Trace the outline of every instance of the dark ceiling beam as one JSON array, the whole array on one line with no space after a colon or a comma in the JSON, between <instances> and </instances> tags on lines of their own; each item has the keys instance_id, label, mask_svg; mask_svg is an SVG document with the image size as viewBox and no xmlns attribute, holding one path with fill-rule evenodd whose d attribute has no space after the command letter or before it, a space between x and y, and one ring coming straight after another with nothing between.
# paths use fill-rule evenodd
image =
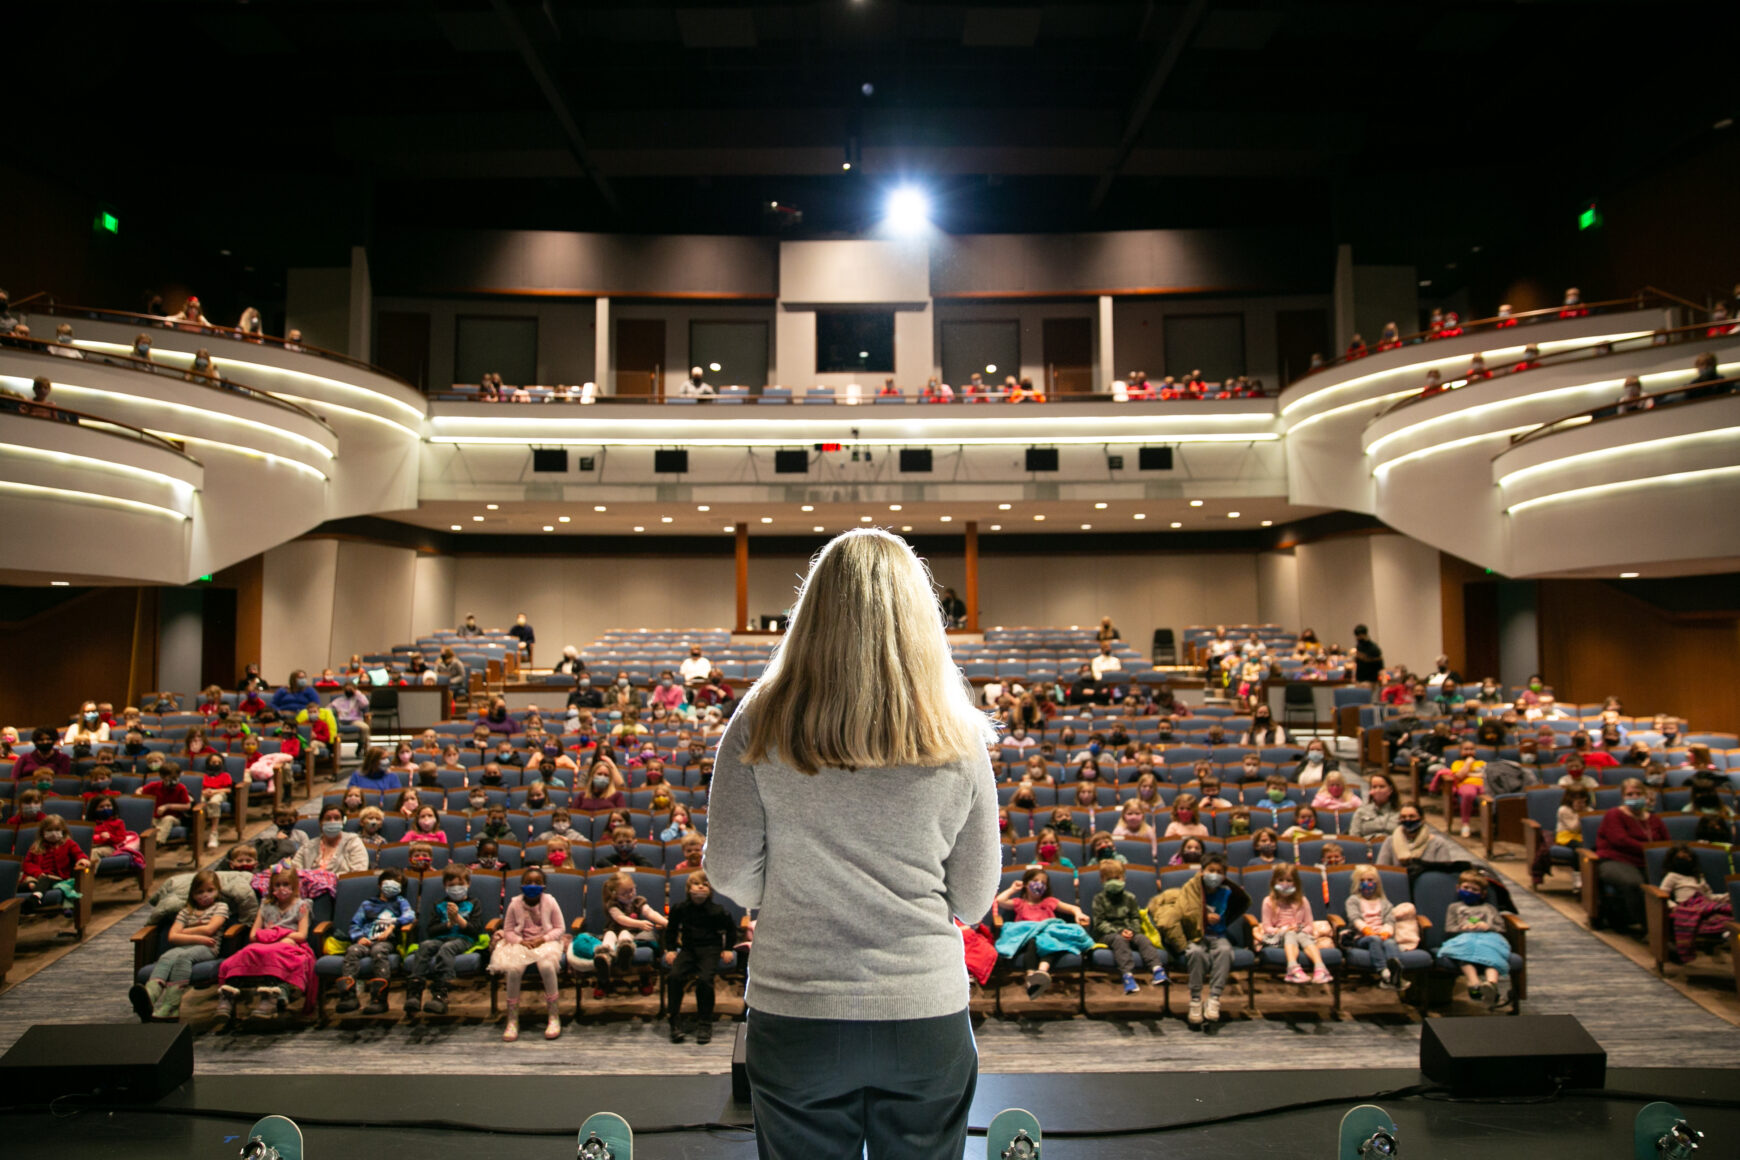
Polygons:
<instances>
[{"instance_id":1,"label":"dark ceiling beam","mask_svg":"<svg viewBox=\"0 0 1740 1160\"><path fill-rule=\"evenodd\" d=\"M528 14L506 0L492 0L492 5L505 26L509 37L558 120L570 150L586 175L590 178L605 203L613 213L620 212L620 205L613 188L593 160L568 97L556 75L542 38L535 36L527 22Z\"/></svg>"},{"instance_id":2,"label":"dark ceiling beam","mask_svg":"<svg viewBox=\"0 0 1740 1160\"><path fill-rule=\"evenodd\" d=\"M1172 32L1144 83L1141 91L1130 112L1119 144L1110 163L1100 177L1090 201L1089 212L1098 212L1115 180L1145 129L1162 90L1209 8L1209 0L1192 0Z\"/></svg>"}]
</instances>

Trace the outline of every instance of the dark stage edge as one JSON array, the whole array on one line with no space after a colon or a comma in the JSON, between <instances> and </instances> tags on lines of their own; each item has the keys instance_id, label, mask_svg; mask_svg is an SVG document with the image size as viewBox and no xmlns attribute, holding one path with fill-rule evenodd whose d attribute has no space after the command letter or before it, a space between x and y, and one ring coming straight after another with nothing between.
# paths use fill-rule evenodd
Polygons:
<instances>
[{"instance_id":1,"label":"dark stage edge","mask_svg":"<svg viewBox=\"0 0 1740 1160\"><path fill-rule=\"evenodd\" d=\"M732 1101L729 1076L474 1076L203 1076L187 1082L149 1111L91 1109L7 1114L0 1125L9 1142L50 1141L57 1160L124 1156L141 1159L236 1156L241 1135L257 1116L276 1112L304 1122L308 1160L362 1156L375 1160L424 1160L431 1155L461 1155L474 1160L572 1157L576 1125L594 1110L617 1110L639 1129L670 1124L748 1125L748 1109ZM1105 1160L1110 1157L1218 1158L1228 1156L1334 1157L1337 1127L1345 1109L1383 1092L1423 1083L1415 1069L981 1076L971 1120L979 1130L1004 1106L1033 1109L1048 1132L1091 1131L1137 1132L1096 1138L1047 1137L1046 1160ZM1703 1157L1740 1157L1740 1069L1609 1069L1605 1094L1569 1095L1541 1103L1446 1102L1418 1097L1378 1099L1400 1127L1401 1157L1483 1160L1630 1157L1633 1116L1644 1102L1613 1093L1642 1093L1650 1099L1727 1101L1728 1107L1682 1106L1694 1126L1706 1133ZM716 1157L734 1160L755 1156L754 1138L739 1127L638 1135L637 1160ZM1251 1116L1247 1113L1313 1100L1333 1100L1330 1105ZM983 1136L970 1137L964 1156L984 1156ZM1206 1126L1191 1122L1243 1113L1248 1118Z\"/></svg>"}]
</instances>

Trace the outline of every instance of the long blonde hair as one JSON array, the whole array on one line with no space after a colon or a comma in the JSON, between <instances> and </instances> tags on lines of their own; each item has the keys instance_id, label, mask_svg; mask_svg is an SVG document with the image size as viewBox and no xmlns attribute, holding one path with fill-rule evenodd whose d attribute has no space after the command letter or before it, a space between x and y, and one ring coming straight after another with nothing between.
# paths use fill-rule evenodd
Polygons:
<instances>
[{"instance_id":1,"label":"long blonde hair","mask_svg":"<svg viewBox=\"0 0 1740 1160\"><path fill-rule=\"evenodd\" d=\"M989 719L975 707L967 683L950 657L940 608L928 569L903 539L878 529L861 527L842 534L820 549L800 590L785 639L742 704L749 729L745 760L764 760L772 753L798 771L812 775L823 767L861 769L903 765L936 766L982 754L995 733Z\"/></svg>"}]
</instances>

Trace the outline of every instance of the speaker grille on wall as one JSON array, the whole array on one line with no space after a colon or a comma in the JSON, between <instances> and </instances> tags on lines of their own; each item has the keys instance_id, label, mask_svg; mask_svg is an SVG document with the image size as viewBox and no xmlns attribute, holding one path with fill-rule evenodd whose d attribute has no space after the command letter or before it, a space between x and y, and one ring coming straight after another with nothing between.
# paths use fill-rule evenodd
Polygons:
<instances>
[{"instance_id":1,"label":"speaker grille on wall","mask_svg":"<svg viewBox=\"0 0 1740 1160\"><path fill-rule=\"evenodd\" d=\"M1525 1094L1551 1091L1560 1088L1602 1088L1605 1082L1606 1053L1572 1015L1546 1015L1480 1019L1428 1019L1421 1027L1420 1070L1431 1079L1450 1088L1454 1094Z\"/></svg>"},{"instance_id":2,"label":"speaker grille on wall","mask_svg":"<svg viewBox=\"0 0 1740 1160\"><path fill-rule=\"evenodd\" d=\"M809 467L809 454L802 450L775 450L775 474L807 474Z\"/></svg>"},{"instance_id":3,"label":"speaker grille on wall","mask_svg":"<svg viewBox=\"0 0 1740 1160\"><path fill-rule=\"evenodd\" d=\"M187 1024L128 1024L38 1025L30 1027L0 1059L0 1090L6 1091L8 1102L29 1105L43 1104L65 1095L104 1092L107 1103L153 1102L193 1076L192 1030Z\"/></svg>"},{"instance_id":4,"label":"speaker grille on wall","mask_svg":"<svg viewBox=\"0 0 1740 1160\"><path fill-rule=\"evenodd\" d=\"M899 453L899 471L906 473L928 473L932 471L932 450L928 448L902 448Z\"/></svg>"},{"instance_id":5,"label":"speaker grille on wall","mask_svg":"<svg viewBox=\"0 0 1740 1160\"><path fill-rule=\"evenodd\" d=\"M569 452L564 448L548 449L538 449L534 448L532 452L533 460L532 466L535 473L564 473L568 470Z\"/></svg>"},{"instance_id":6,"label":"speaker grille on wall","mask_svg":"<svg viewBox=\"0 0 1740 1160\"><path fill-rule=\"evenodd\" d=\"M682 474L688 471L688 453L686 449L676 449L674 450L655 450L654 459L654 471L658 474Z\"/></svg>"},{"instance_id":7,"label":"speaker grille on wall","mask_svg":"<svg viewBox=\"0 0 1740 1160\"><path fill-rule=\"evenodd\" d=\"M1161 447L1144 447L1139 449L1139 470L1147 470L1168 471L1173 468L1173 448L1163 446Z\"/></svg>"},{"instance_id":8,"label":"speaker grille on wall","mask_svg":"<svg viewBox=\"0 0 1740 1160\"><path fill-rule=\"evenodd\" d=\"M1055 472L1059 470L1059 451L1055 448L1029 448L1026 452L1026 470L1030 472Z\"/></svg>"}]
</instances>

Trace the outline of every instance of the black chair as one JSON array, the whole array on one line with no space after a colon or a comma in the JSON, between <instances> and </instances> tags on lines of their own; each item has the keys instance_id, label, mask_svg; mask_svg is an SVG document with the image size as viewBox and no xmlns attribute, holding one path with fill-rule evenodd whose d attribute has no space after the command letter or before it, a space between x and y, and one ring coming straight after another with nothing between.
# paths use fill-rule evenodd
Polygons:
<instances>
[{"instance_id":1,"label":"black chair","mask_svg":"<svg viewBox=\"0 0 1740 1160\"><path fill-rule=\"evenodd\" d=\"M1151 664L1177 664L1176 640L1173 630L1169 628L1156 628L1153 633L1151 656Z\"/></svg>"},{"instance_id":2,"label":"black chair","mask_svg":"<svg viewBox=\"0 0 1740 1160\"><path fill-rule=\"evenodd\" d=\"M1314 696L1314 687L1307 683L1290 683L1284 686L1283 703L1283 726L1291 727L1298 716L1302 714L1304 722L1314 728L1317 722L1317 714Z\"/></svg>"}]
</instances>

